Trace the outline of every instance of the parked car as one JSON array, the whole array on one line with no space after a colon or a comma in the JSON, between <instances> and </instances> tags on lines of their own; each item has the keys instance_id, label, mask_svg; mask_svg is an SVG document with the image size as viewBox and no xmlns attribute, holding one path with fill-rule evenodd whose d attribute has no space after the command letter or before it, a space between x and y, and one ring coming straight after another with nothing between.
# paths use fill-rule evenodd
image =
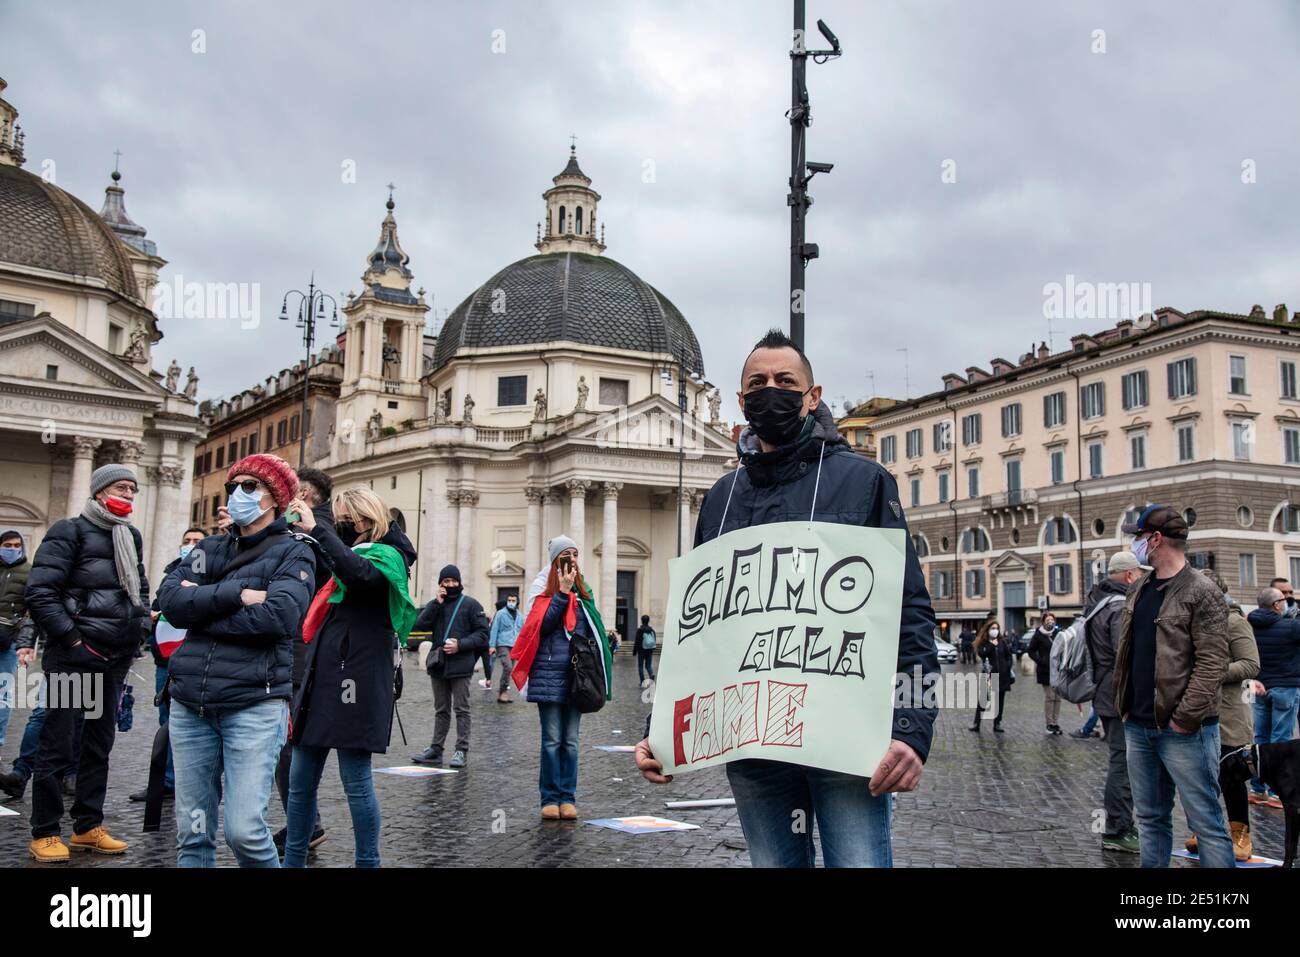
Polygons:
<instances>
[{"instance_id":1,"label":"parked car","mask_svg":"<svg viewBox=\"0 0 1300 957\"><path fill-rule=\"evenodd\" d=\"M1033 627L1028 627L1022 634L1015 638L1012 649L1017 659L1027 652L1035 630L1037 630Z\"/></svg>"},{"instance_id":2,"label":"parked car","mask_svg":"<svg viewBox=\"0 0 1300 957\"><path fill-rule=\"evenodd\" d=\"M959 656L958 649L946 641L941 639L936 639L935 642L938 655L938 659L940 663L954 663L958 661Z\"/></svg>"}]
</instances>

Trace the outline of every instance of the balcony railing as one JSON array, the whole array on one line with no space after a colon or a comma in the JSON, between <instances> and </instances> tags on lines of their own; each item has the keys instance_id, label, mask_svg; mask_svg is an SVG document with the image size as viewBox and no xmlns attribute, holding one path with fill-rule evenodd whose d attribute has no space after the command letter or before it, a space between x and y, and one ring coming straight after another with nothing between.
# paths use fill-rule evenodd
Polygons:
<instances>
[{"instance_id":1,"label":"balcony railing","mask_svg":"<svg viewBox=\"0 0 1300 957\"><path fill-rule=\"evenodd\" d=\"M1029 488L982 496L982 509L993 509L1014 507L1036 503L1037 499L1036 490Z\"/></svg>"}]
</instances>

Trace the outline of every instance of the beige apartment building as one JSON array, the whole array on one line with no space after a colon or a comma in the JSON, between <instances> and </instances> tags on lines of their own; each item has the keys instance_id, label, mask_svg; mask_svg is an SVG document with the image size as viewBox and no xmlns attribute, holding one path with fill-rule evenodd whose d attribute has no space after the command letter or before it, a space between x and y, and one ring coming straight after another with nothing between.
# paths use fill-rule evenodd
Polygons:
<instances>
[{"instance_id":1,"label":"beige apartment building","mask_svg":"<svg viewBox=\"0 0 1300 957\"><path fill-rule=\"evenodd\" d=\"M1119 530L1126 517L1152 502L1170 503L1183 512L1190 526L1189 558L1196 567L1214 567L1224 576L1234 599L1253 608L1256 591L1276 575L1300 581L1300 316L1279 305L1270 316L1258 305L1247 315L1163 308L1098 333L1072 337L1070 351L1053 353L1044 345L1014 362L994 357L988 370L975 366L943 377L944 389L879 411L873 424L879 460L895 477L938 618L954 636L962 621L996 616L1016 631L1036 622L1045 606L1066 619L1076 614L1109 555L1130 542Z\"/></svg>"}]
</instances>

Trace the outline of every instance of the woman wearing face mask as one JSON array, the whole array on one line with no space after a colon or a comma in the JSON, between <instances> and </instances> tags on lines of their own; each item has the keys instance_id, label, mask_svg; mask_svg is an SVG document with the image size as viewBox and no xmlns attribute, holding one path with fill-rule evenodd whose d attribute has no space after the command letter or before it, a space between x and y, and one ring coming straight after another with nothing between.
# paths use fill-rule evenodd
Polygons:
<instances>
[{"instance_id":1,"label":"woman wearing face mask","mask_svg":"<svg viewBox=\"0 0 1300 957\"><path fill-rule=\"evenodd\" d=\"M379 867L380 810L372 780L372 754L387 752L393 716L395 668L400 667L399 644L404 644L418 613L407 587L409 569L416 556L410 541L397 525L389 521L389 509L373 491L362 486L338 492L333 500L334 526L317 523L310 507L299 498L290 503L290 511L298 514L298 527L315 537L334 571L331 580L316 594L303 625L302 640L308 647L303 680L292 706L292 745L285 867L303 867L315 824L318 787L330 749L337 753L340 778L348 800L355 840L355 866Z\"/></svg>"},{"instance_id":2,"label":"woman wearing face mask","mask_svg":"<svg viewBox=\"0 0 1300 957\"><path fill-rule=\"evenodd\" d=\"M224 800L225 838L241 867L279 867L278 855L265 817L279 754L286 738L291 687L291 642L301 639L302 623L312 597L316 559L310 544L290 532L283 514L298 491L298 476L283 458L257 453L233 464L227 475L228 510L235 532L206 537L164 581L159 596L160 611L174 627L186 630L186 638L168 661L171 710L168 723L175 767L178 867L215 867L218 803Z\"/></svg>"},{"instance_id":3,"label":"woman wearing face mask","mask_svg":"<svg viewBox=\"0 0 1300 957\"><path fill-rule=\"evenodd\" d=\"M1043 689L1046 732L1050 735L1057 736L1064 734L1059 725L1060 696L1050 683L1050 665L1052 645L1059 631L1054 614L1049 611L1044 614L1039 627L1035 630L1027 652L1036 665L1036 681ZM1139 563L1144 559L1139 556Z\"/></svg>"},{"instance_id":4,"label":"woman wearing face mask","mask_svg":"<svg viewBox=\"0 0 1300 957\"><path fill-rule=\"evenodd\" d=\"M511 655L516 663L513 676L518 687L528 686L525 699L538 705L541 728L539 785L542 819L577 820L576 789L578 770L580 712L569 702L570 636L594 639L599 643L605 676L607 701L612 695L612 656L594 599L579 570L577 544L563 535L548 542L549 565L540 572L532 587L530 611Z\"/></svg>"},{"instance_id":5,"label":"woman wearing face mask","mask_svg":"<svg viewBox=\"0 0 1300 957\"><path fill-rule=\"evenodd\" d=\"M1011 645L997 620L989 620L981 627L973 643L973 650L985 673L996 679L998 698L996 715L993 724L994 732L1003 733L1002 721L1005 705L1005 698L1015 680ZM981 717L984 709L977 704L974 721L969 730L977 733L982 731Z\"/></svg>"}]
</instances>

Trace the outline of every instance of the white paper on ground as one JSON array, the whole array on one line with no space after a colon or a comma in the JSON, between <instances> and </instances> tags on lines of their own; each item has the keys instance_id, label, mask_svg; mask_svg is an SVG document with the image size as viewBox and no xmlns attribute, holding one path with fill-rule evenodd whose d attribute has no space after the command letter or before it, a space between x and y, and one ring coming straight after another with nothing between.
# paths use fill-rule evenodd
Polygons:
<instances>
[{"instance_id":1,"label":"white paper on ground","mask_svg":"<svg viewBox=\"0 0 1300 957\"><path fill-rule=\"evenodd\" d=\"M693 800L665 802L665 809L688 809L722 807L735 807L735 802L734 798L722 799Z\"/></svg>"}]
</instances>

